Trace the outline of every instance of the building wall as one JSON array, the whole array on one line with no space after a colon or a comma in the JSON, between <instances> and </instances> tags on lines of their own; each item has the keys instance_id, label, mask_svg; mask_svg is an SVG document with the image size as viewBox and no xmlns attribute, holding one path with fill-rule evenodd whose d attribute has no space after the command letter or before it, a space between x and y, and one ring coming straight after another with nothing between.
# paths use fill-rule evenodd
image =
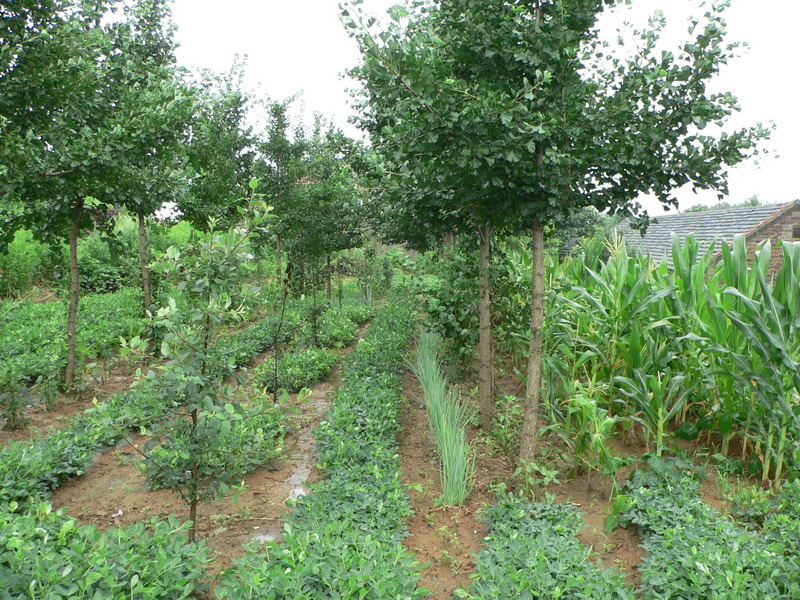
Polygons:
<instances>
[{"instance_id":1,"label":"building wall","mask_svg":"<svg viewBox=\"0 0 800 600\"><path fill-rule=\"evenodd\" d=\"M783 254L781 249L777 244L782 241L800 241L800 205L795 205L793 209L788 211L779 217L773 222L759 230L747 238L749 261L752 265L752 259L757 246L765 240L770 239L772 246L772 254L767 279L778 274L783 262Z\"/></svg>"}]
</instances>

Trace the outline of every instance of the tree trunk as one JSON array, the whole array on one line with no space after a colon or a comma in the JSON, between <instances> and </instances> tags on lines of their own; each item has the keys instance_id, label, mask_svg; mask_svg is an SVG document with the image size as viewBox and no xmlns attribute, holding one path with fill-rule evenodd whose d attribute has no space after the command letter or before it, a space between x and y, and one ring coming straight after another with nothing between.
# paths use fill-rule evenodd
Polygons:
<instances>
[{"instance_id":1,"label":"tree trunk","mask_svg":"<svg viewBox=\"0 0 800 600\"><path fill-rule=\"evenodd\" d=\"M490 258L490 243L493 227L483 227L479 229L480 243L479 286L479 367L479 412L481 425L485 432L491 431L493 413L494 395L493 353L491 319L491 302L488 273Z\"/></svg>"},{"instance_id":2,"label":"tree trunk","mask_svg":"<svg viewBox=\"0 0 800 600\"><path fill-rule=\"evenodd\" d=\"M532 237L533 262L531 314L527 374L525 407L520 452L520 462L530 462L534 460L536 445L536 438L538 431L538 416L542 382L542 352L543 344L542 331L544 319L544 281L543 232L544 228L541 222L535 221L533 226Z\"/></svg>"},{"instance_id":3,"label":"tree trunk","mask_svg":"<svg viewBox=\"0 0 800 600\"><path fill-rule=\"evenodd\" d=\"M283 277L282 268L281 237L281 236L277 234L276 239L276 273L279 284L281 282Z\"/></svg>"},{"instance_id":4,"label":"tree trunk","mask_svg":"<svg viewBox=\"0 0 800 600\"><path fill-rule=\"evenodd\" d=\"M64 385L67 389L73 384L76 366L76 350L77 320L79 296L79 276L77 250L80 223L83 207L83 199L77 201L73 207L72 224L69 240L70 284L70 299L67 328L67 342L68 350L67 363L64 378Z\"/></svg>"},{"instance_id":5,"label":"tree trunk","mask_svg":"<svg viewBox=\"0 0 800 600\"><path fill-rule=\"evenodd\" d=\"M330 303L332 299L332 281L331 262L331 258L330 254L327 254L327 301Z\"/></svg>"},{"instance_id":6,"label":"tree trunk","mask_svg":"<svg viewBox=\"0 0 800 600\"><path fill-rule=\"evenodd\" d=\"M145 218L144 214L138 214L139 255L143 290L143 305L146 318L152 304L152 297L147 245Z\"/></svg>"}]
</instances>

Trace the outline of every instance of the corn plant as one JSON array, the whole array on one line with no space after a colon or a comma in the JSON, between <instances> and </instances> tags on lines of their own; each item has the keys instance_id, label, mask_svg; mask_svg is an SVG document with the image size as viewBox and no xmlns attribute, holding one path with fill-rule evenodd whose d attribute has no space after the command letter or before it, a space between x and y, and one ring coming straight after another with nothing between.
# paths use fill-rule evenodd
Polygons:
<instances>
[{"instance_id":1,"label":"corn plant","mask_svg":"<svg viewBox=\"0 0 800 600\"><path fill-rule=\"evenodd\" d=\"M554 433L564 441L571 450L573 458L573 473L582 471L586 467L591 471L596 471L609 478L612 491L611 496L615 497L621 492L616 477L617 470L626 463L626 459L614 455L610 449L617 423L621 420L621 416L612 416L607 409L599 406L597 398L603 395L600 388L606 384L598 385L593 379L587 383L575 382L573 392L565 403L564 420L544 427L540 431Z\"/></svg>"},{"instance_id":2,"label":"corn plant","mask_svg":"<svg viewBox=\"0 0 800 600\"><path fill-rule=\"evenodd\" d=\"M633 402L639 416L633 417L645 427L646 443L649 447L651 438L655 438L655 452L657 456L661 456L664 449L664 438L668 423L682 411L687 399L692 391L691 387L685 386L685 375L674 373L668 368L666 370L647 373L640 369L635 369L631 378L618 377L617 381L621 386L621 391Z\"/></svg>"},{"instance_id":3,"label":"corn plant","mask_svg":"<svg viewBox=\"0 0 800 600\"><path fill-rule=\"evenodd\" d=\"M778 301L766 281L762 269L755 269L760 291L760 300L749 297L736 288L730 287L724 293L735 298L738 308L719 308L739 331L746 344L746 352L730 354L737 369L730 374L742 387L750 391L754 402L749 406L752 416L751 423L757 430L764 449L763 482L767 481L774 462L774 486L779 487L784 461L787 454L795 458L798 448L797 434L800 430L800 363L798 359L798 341L790 311ZM767 244L757 255L770 252Z\"/></svg>"}]
</instances>

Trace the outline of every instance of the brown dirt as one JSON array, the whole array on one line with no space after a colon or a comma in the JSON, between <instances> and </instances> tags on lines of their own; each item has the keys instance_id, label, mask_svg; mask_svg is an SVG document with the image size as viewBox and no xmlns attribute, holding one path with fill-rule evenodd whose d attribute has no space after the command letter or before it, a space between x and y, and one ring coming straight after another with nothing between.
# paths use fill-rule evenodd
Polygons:
<instances>
[{"instance_id":1,"label":"brown dirt","mask_svg":"<svg viewBox=\"0 0 800 600\"><path fill-rule=\"evenodd\" d=\"M430 565L422 573L421 586L431 590L430 599L452 599L454 588L469 588L474 567L474 554L478 552L487 527L477 518L483 508L494 503L494 495L489 490L490 485L499 477L510 474L511 466L504 456L490 452L477 438L478 456L474 490L463 507L437 506L435 501L442 494L435 458L435 445L430 436L425 410L419 400L421 393L414 374L406 373L404 377L404 410L401 422L402 429L399 440L403 482L421 489L409 491L415 515L407 523L411 535L404 542L407 548L416 555L420 563Z\"/></svg>"}]
</instances>

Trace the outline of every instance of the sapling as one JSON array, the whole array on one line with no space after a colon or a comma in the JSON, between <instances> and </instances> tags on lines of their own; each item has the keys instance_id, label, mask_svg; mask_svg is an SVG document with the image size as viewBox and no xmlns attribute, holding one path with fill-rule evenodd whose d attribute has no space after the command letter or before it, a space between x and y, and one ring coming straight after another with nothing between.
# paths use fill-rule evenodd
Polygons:
<instances>
[{"instance_id":1,"label":"sapling","mask_svg":"<svg viewBox=\"0 0 800 600\"><path fill-rule=\"evenodd\" d=\"M247 238L247 228L241 228L225 233L214 232L212 223L212 231L197 246L182 251L173 246L153 268L168 280L173 279L177 290L183 293L187 303L179 305L173 297L153 315L153 327L162 333L161 354L168 360L159 369L159 384L184 406L173 417L155 427L151 439L143 449L146 459L140 464L151 486L171 488L187 503L192 524L189 530L189 540L195 540L198 502L221 499L242 483L243 475L261 460L277 455L282 426L272 407L246 407L240 403L230 402L228 388L221 385L219 370L213 366L212 343L216 328L226 322L243 319L244 309L233 304L229 291L235 281L241 250ZM264 214L249 218L249 226L263 222Z\"/></svg>"}]
</instances>

